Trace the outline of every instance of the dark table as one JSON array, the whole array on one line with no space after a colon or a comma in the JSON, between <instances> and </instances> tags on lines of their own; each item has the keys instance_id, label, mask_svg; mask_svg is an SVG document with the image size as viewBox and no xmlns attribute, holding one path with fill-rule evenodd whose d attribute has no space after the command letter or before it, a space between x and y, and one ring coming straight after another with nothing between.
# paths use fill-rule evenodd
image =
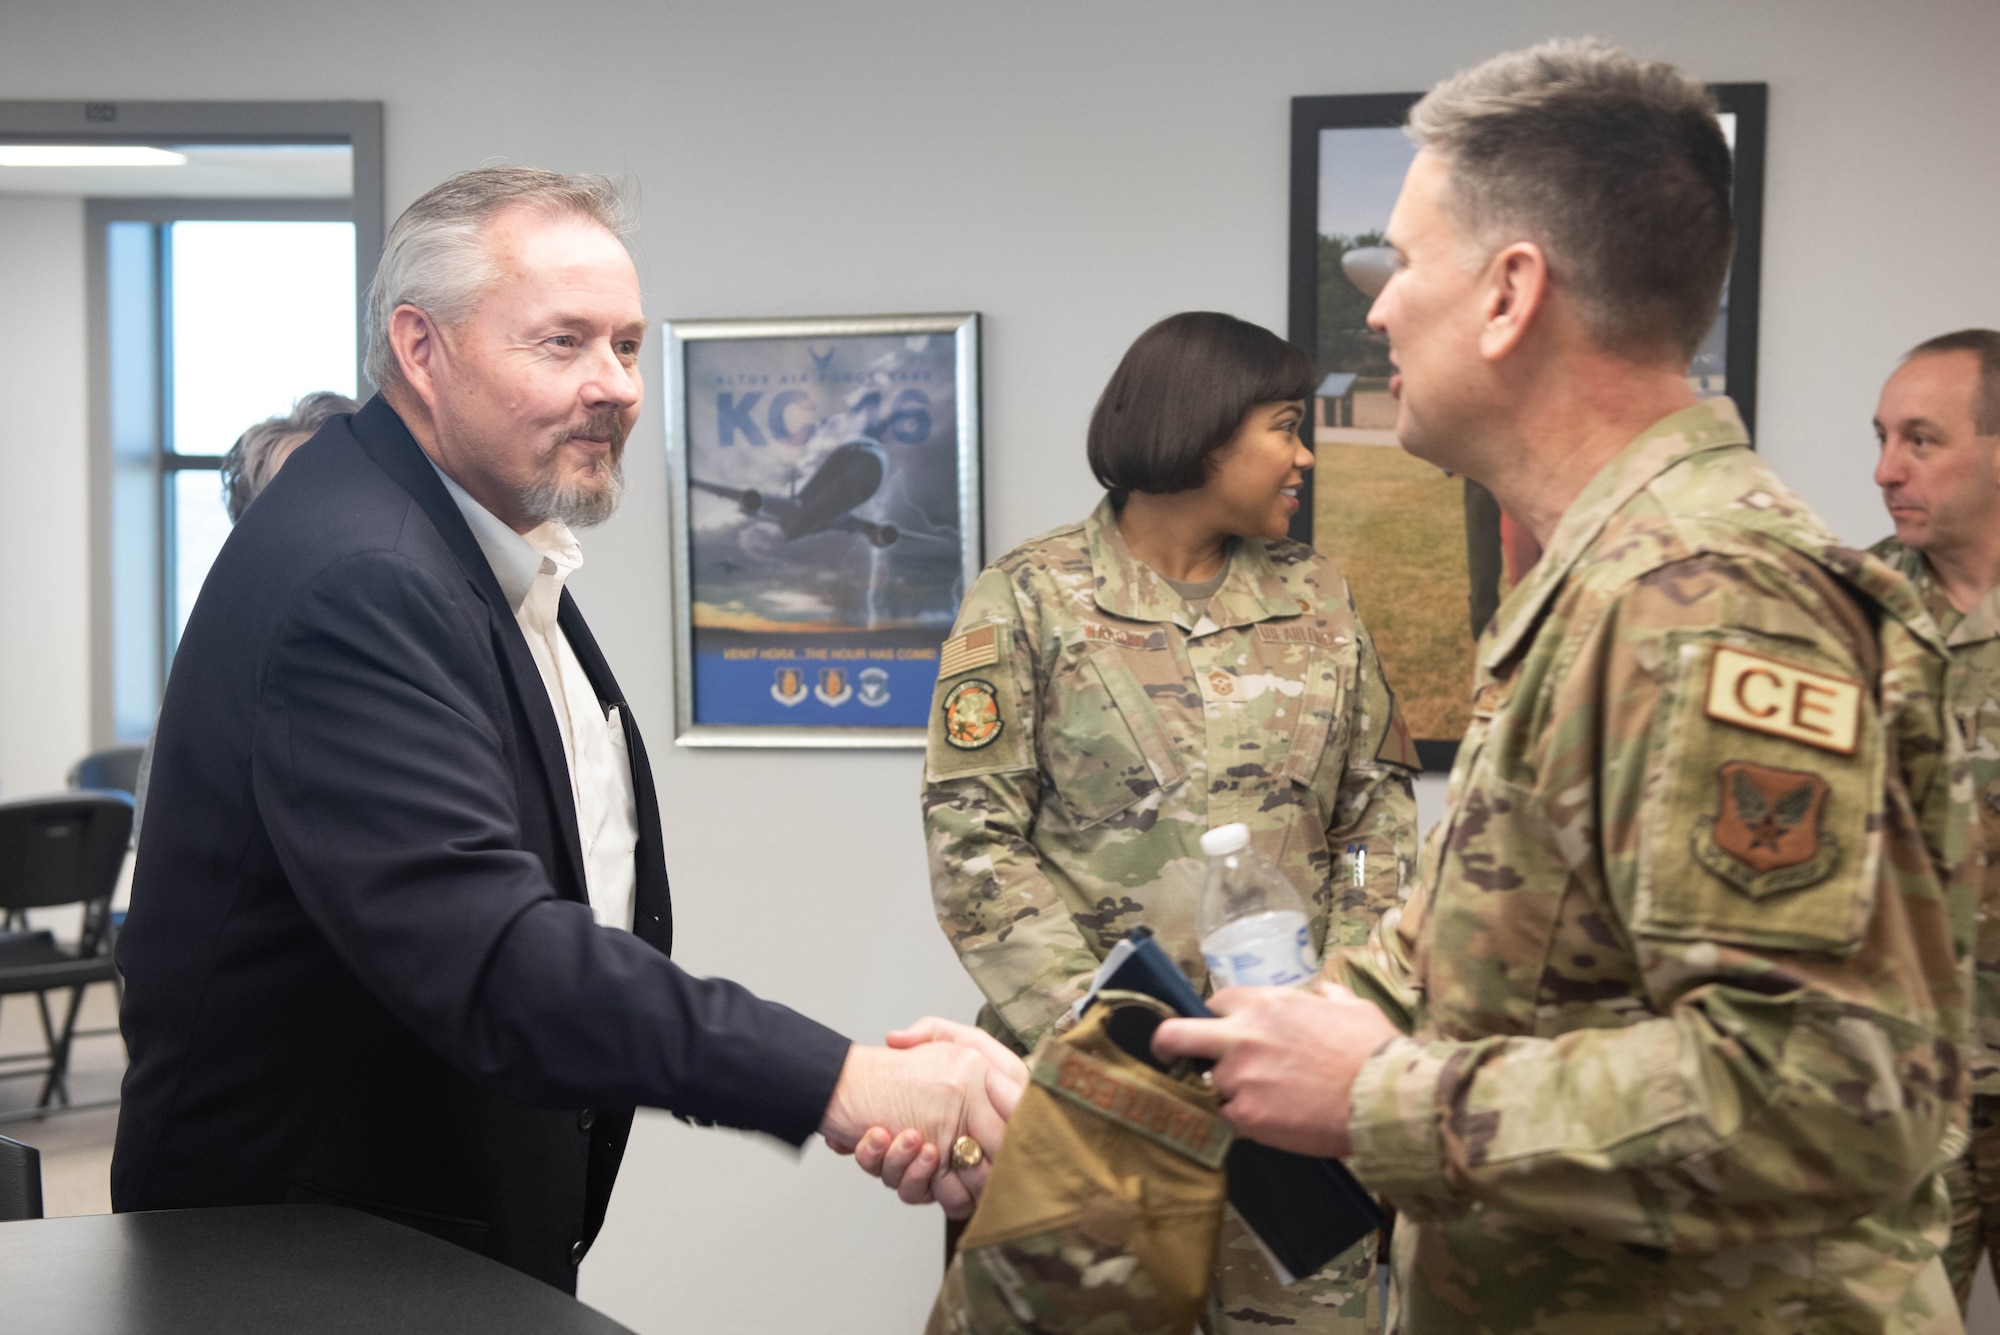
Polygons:
<instances>
[{"instance_id":1,"label":"dark table","mask_svg":"<svg viewBox=\"0 0 2000 1335\"><path fill-rule=\"evenodd\" d=\"M0 1224L0 1327L43 1335L236 1335L408 1332L563 1335L630 1335L628 1329L541 1282L464 1249L358 1211L320 1205L285 1205L68 1217Z\"/></svg>"}]
</instances>

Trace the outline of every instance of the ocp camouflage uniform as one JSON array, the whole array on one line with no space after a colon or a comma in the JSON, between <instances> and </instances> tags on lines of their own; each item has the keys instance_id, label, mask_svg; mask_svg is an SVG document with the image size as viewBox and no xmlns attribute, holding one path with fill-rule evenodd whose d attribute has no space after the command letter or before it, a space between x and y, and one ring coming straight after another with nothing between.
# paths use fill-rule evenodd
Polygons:
<instances>
[{"instance_id":1,"label":"ocp camouflage uniform","mask_svg":"<svg viewBox=\"0 0 2000 1335\"><path fill-rule=\"evenodd\" d=\"M1948 1208L1940 1170L1962 1146L1971 930L1963 749L1944 725L1945 648L1910 585L1880 562L1843 547L1750 450L1734 410L1725 402L1693 407L1656 423L1599 472L1563 516L1538 566L1510 596L1478 647L1473 716L1412 896L1366 948L1335 961L1346 978L1410 1024L1361 1068L1352 1094L1352 1170L1403 1212L1393 1244L1402 1332L1957 1331L1960 1323L1941 1262Z\"/></svg>"},{"instance_id":2,"label":"ocp camouflage uniform","mask_svg":"<svg viewBox=\"0 0 2000 1335\"><path fill-rule=\"evenodd\" d=\"M1413 748L1338 569L1307 547L1288 541L1239 540L1224 581L1198 621L1181 594L1128 551L1107 500L1086 520L1024 543L987 568L969 592L942 658L928 746L924 807L934 896L941 925L988 1001L980 1023L1024 1053L1067 1016L1113 943L1142 922L1203 992L1208 989L1194 922L1206 865L1197 841L1207 829L1239 821L1307 898L1314 945L1360 943L1396 896L1414 851ZM1280 1289L1234 1213L1226 1218L1208 1322L1214 1331L1295 1325L1347 1335L1380 1328L1367 1241L1292 1289Z\"/></svg>"},{"instance_id":3,"label":"ocp camouflage uniform","mask_svg":"<svg viewBox=\"0 0 2000 1335\"><path fill-rule=\"evenodd\" d=\"M1962 615L1953 608L1921 554L1889 538L1872 550L1911 580L1945 638L1952 659L1947 690L1948 711L1968 749L1977 823L1972 839L1972 862L1980 889L1975 968L1971 1146L1947 1174L1953 1202L1953 1235L1945 1261L1962 1309L1968 1303L1982 1250L1992 1254L2000 1274L2000 910L2000 776L2000 588Z\"/></svg>"}]
</instances>

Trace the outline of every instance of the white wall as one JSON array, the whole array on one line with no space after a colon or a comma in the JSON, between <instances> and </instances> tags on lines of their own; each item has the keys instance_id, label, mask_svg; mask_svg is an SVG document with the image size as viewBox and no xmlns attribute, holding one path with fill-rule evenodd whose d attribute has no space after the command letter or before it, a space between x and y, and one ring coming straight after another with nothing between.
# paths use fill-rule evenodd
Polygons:
<instances>
[{"instance_id":1,"label":"white wall","mask_svg":"<svg viewBox=\"0 0 2000 1335\"><path fill-rule=\"evenodd\" d=\"M1283 329L1289 97L1418 88L1481 56L1548 35L1595 31L1718 80L1772 84L1761 413L1767 453L1856 542L1878 535L1868 416L1894 354L1923 336L1968 323L2000 324L2000 184L1990 94L2000 6L1964 1L1652 0L1361 3L1156 0L988 5L894 0L727 4L586 0L559 7L469 0L272 5L246 0L11 0L0 43L0 84L11 98L380 98L386 100L391 209L451 172L500 156L551 167L633 173L645 191L641 268L654 315L684 317L975 309L987 313L987 512L993 553L1092 504L1080 439L1091 403L1118 355L1143 325L1177 308L1216 307ZM664 467L656 408L635 435L626 511L590 539L577 591L650 734L666 814L684 963L734 976L865 1037L926 1010L966 1015L974 997L929 918L916 809L917 759L909 754L687 753L670 746ZM583 1272L584 1296L640 1330L916 1330L937 1276L939 1227L931 1214L900 1210L820 1149L796 1166L767 1146L654 1119L636 1137L606 1235ZM74 691L0 696L1 738L26 714L83 713L81 660Z\"/></svg>"},{"instance_id":2,"label":"white wall","mask_svg":"<svg viewBox=\"0 0 2000 1335\"><path fill-rule=\"evenodd\" d=\"M0 578L0 798L15 798L62 787L68 769L89 749L89 624L88 441L83 210L79 199L0 199L0 498L4 498L9 574Z\"/></svg>"}]
</instances>

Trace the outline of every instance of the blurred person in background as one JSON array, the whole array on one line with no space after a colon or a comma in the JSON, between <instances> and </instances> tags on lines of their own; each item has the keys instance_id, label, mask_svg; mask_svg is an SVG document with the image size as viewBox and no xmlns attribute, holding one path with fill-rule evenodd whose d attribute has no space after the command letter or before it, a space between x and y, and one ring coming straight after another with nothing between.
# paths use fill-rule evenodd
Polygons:
<instances>
[{"instance_id":1,"label":"blurred person in background","mask_svg":"<svg viewBox=\"0 0 2000 1335\"><path fill-rule=\"evenodd\" d=\"M298 399L288 414L271 417L247 429L235 442L225 456L220 470L224 501L232 524L240 521L245 510L270 483L294 451L306 442L327 419L339 413L354 413L360 406L347 396L331 391L316 391Z\"/></svg>"},{"instance_id":2,"label":"blurred person in background","mask_svg":"<svg viewBox=\"0 0 2000 1335\"><path fill-rule=\"evenodd\" d=\"M1912 580L1949 647L1952 663L1946 707L1969 747L1977 825L1971 848L1981 897L1972 1043L1971 1144L1946 1173L1953 1205L1952 1239L1944 1257L1961 1309L1966 1308L1982 1254L2000 1258L2000 915L1993 912L2000 893L2000 330L1968 329L1931 338L1910 351L1883 387L1873 425L1881 448L1874 476L1896 531L1872 550Z\"/></svg>"}]
</instances>

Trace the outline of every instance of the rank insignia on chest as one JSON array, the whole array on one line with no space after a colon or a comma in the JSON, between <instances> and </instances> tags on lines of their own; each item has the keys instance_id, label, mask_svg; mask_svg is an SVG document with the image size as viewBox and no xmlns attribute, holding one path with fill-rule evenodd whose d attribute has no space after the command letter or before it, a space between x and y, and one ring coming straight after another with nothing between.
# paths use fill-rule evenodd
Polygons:
<instances>
[{"instance_id":1,"label":"rank insignia on chest","mask_svg":"<svg viewBox=\"0 0 2000 1335\"><path fill-rule=\"evenodd\" d=\"M1819 774L1731 761L1718 767L1718 814L1699 820L1693 833L1694 854L1703 867L1754 899L1814 884L1830 874L1839 859L1836 839L1822 828L1829 785Z\"/></svg>"},{"instance_id":2,"label":"rank insignia on chest","mask_svg":"<svg viewBox=\"0 0 2000 1335\"><path fill-rule=\"evenodd\" d=\"M944 717L944 738L949 745L960 750L976 750L986 747L999 737L1003 727L994 686L980 679L969 679L954 686L946 695L941 706Z\"/></svg>"}]
</instances>

